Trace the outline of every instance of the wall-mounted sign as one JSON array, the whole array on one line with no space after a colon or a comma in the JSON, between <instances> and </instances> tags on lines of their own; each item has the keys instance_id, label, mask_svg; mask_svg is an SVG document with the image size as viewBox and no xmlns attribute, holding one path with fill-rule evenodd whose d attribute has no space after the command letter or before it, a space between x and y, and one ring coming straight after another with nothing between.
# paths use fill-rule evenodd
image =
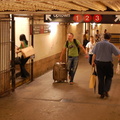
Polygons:
<instances>
[{"instance_id":1,"label":"wall-mounted sign","mask_svg":"<svg viewBox=\"0 0 120 120\"><path fill-rule=\"evenodd\" d=\"M102 22L102 18L103 19L101 15L97 14L93 16L93 21L97 23L98 23Z\"/></svg>"},{"instance_id":2,"label":"wall-mounted sign","mask_svg":"<svg viewBox=\"0 0 120 120\"><path fill-rule=\"evenodd\" d=\"M82 22L83 20L83 16L79 14L75 14L73 17L73 21L78 22Z\"/></svg>"},{"instance_id":3,"label":"wall-mounted sign","mask_svg":"<svg viewBox=\"0 0 120 120\"><path fill-rule=\"evenodd\" d=\"M86 22L91 22L92 20L92 16L90 14L87 14L83 15L83 21Z\"/></svg>"},{"instance_id":4,"label":"wall-mounted sign","mask_svg":"<svg viewBox=\"0 0 120 120\"><path fill-rule=\"evenodd\" d=\"M51 15L44 15L44 22L59 22L70 23L74 22L89 23L94 23L92 22L101 23L106 23L115 24L119 24L120 22L120 15L106 15L94 14L96 15L84 14L85 15L78 14L70 15L72 14L63 15L59 15L53 14Z\"/></svg>"},{"instance_id":5,"label":"wall-mounted sign","mask_svg":"<svg viewBox=\"0 0 120 120\"><path fill-rule=\"evenodd\" d=\"M74 21L73 18L74 17L69 14L63 15L58 15L60 14L56 15L58 14L54 14L50 15L44 15L44 22L67 22Z\"/></svg>"},{"instance_id":6,"label":"wall-mounted sign","mask_svg":"<svg viewBox=\"0 0 120 120\"><path fill-rule=\"evenodd\" d=\"M33 33L36 34L50 33L50 29L49 28L50 26L46 24L34 24L33 29ZM32 25L30 25L30 34L32 34Z\"/></svg>"}]
</instances>

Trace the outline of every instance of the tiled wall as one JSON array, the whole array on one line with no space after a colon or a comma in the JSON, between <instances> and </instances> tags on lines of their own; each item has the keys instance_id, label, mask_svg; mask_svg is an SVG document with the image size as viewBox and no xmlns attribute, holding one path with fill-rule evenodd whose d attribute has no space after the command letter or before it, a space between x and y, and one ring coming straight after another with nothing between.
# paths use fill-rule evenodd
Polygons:
<instances>
[{"instance_id":1,"label":"tiled wall","mask_svg":"<svg viewBox=\"0 0 120 120\"><path fill-rule=\"evenodd\" d=\"M43 74L49 71L50 69L51 71L53 67L55 63L55 62L59 61L60 53L53 55L49 57L43 58L45 59L40 59L39 61L35 61L34 64L34 69L33 67L34 71L34 73L33 71L34 75L34 78L38 77Z\"/></svg>"}]
</instances>

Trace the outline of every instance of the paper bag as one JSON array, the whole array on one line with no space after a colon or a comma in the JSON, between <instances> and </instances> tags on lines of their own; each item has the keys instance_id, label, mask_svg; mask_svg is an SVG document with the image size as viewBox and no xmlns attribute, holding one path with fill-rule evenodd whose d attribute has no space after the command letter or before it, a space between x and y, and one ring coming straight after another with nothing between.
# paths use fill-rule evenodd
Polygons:
<instances>
[{"instance_id":1,"label":"paper bag","mask_svg":"<svg viewBox=\"0 0 120 120\"><path fill-rule=\"evenodd\" d=\"M91 75L90 78L89 84L89 88L94 88L96 80L96 75Z\"/></svg>"},{"instance_id":2,"label":"paper bag","mask_svg":"<svg viewBox=\"0 0 120 120\"><path fill-rule=\"evenodd\" d=\"M116 74L120 74L120 63L118 63L117 66L116 70Z\"/></svg>"},{"instance_id":3,"label":"paper bag","mask_svg":"<svg viewBox=\"0 0 120 120\"><path fill-rule=\"evenodd\" d=\"M21 49L22 55L25 57L23 58L29 57L35 54L34 48L31 46Z\"/></svg>"},{"instance_id":4,"label":"paper bag","mask_svg":"<svg viewBox=\"0 0 120 120\"><path fill-rule=\"evenodd\" d=\"M96 84L96 78L97 74L95 70L95 68L93 68L92 73L90 77L89 86L89 88L95 88Z\"/></svg>"}]
</instances>

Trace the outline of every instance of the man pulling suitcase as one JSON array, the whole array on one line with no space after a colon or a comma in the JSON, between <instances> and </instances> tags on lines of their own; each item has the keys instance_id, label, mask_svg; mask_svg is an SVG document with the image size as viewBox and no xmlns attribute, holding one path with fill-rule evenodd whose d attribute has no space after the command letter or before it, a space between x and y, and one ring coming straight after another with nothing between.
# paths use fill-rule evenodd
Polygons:
<instances>
[{"instance_id":1,"label":"man pulling suitcase","mask_svg":"<svg viewBox=\"0 0 120 120\"><path fill-rule=\"evenodd\" d=\"M67 38L68 38L67 43L66 42L61 53L60 58L61 63L63 60L63 56L66 52L66 49L68 49L68 52L67 57L68 57L67 62L67 69L69 76L70 81L70 85L73 85L74 76L78 65L79 59L79 51L78 47L83 49L83 50L86 55L86 50L84 48L80 43L78 40L74 39L74 37L73 33L68 33Z\"/></svg>"}]
</instances>

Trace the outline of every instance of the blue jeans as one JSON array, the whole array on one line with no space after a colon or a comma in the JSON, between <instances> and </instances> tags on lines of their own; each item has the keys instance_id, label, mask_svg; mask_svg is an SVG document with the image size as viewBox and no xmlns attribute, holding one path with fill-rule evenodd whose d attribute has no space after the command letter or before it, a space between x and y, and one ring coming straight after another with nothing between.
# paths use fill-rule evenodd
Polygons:
<instances>
[{"instance_id":1,"label":"blue jeans","mask_svg":"<svg viewBox=\"0 0 120 120\"><path fill-rule=\"evenodd\" d=\"M79 57L77 55L76 57L68 56L67 69L69 73L70 78L70 82L73 82L74 76L78 65L79 59Z\"/></svg>"}]
</instances>

